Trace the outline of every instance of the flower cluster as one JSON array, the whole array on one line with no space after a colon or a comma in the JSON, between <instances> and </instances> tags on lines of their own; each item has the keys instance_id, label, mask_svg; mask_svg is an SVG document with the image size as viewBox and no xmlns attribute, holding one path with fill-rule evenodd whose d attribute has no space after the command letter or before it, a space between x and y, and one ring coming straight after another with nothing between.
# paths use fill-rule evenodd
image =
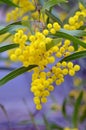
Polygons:
<instances>
[{"instance_id":1,"label":"flower cluster","mask_svg":"<svg viewBox=\"0 0 86 130\"><path fill-rule=\"evenodd\" d=\"M80 2L79 5L80 10L76 12L74 16L70 17L68 22L70 23L64 25L64 28L68 30L74 30L79 29L83 24L84 26L86 15L86 9Z\"/></svg>"},{"instance_id":2,"label":"flower cluster","mask_svg":"<svg viewBox=\"0 0 86 130\"><path fill-rule=\"evenodd\" d=\"M76 64L75 66L72 62L65 62L67 61L60 62L56 62L61 58L65 57L69 55L74 52L74 48L69 40L64 40L64 43L60 42L54 46L47 50L46 46L52 43L53 39L49 37L48 33L49 34L54 34L61 29L60 25L56 22L52 24L50 23L48 24L46 29L45 29L41 32L37 32L33 35L30 36L28 40L28 36L21 30L18 30L17 33L15 33L14 37L13 42L19 45L20 46L10 52L10 59L13 61L18 61L22 62L23 66L28 67L26 66L33 65L38 65L37 67L33 69L32 79L31 88L31 92L33 92L34 96L34 102L36 105L36 109L38 110L42 109L42 103L46 103L47 102L47 98L54 89L53 83L57 84L55 85L57 86L61 85L64 81L65 76L69 74L70 76L74 76L76 72L80 70L80 66Z\"/></svg>"},{"instance_id":3,"label":"flower cluster","mask_svg":"<svg viewBox=\"0 0 86 130\"><path fill-rule=\"evenodd\" d=\"M8 13L7 12L6 20L7 22L19 20L21 18L23 18L23 20L28 20L24 18L27 18L24 16L27 12L35 10L35 8L34 3L28 0L13 0L14 3L19 6L19 8L17 7L13 10Z\"/></svg>"},{"instance_id":4,"label":"flower cluster","mask_svg":"<svg viewBox=\"0 0 86 130\"><path fill-rule=\"evenodd\" d=\"M73 15L75 16L70 17L68 21L68 22L69 23L64 25L64 29L69 30L74 30L81 29L79 28L85 24L86 14L86 9L80 2L79 4L79 10ZM78 51L86 50L85 49L85 48L81 46L79 46ZM86 36L83 36L82 39L83 42L86 42Z\"/></svg>"},{"instance_id":5,"label":"flower cluster","mask_svg":"<svg viewBox=\"0 0 86 130\"><path fill-rule=\"evenodd\" d=\"M72 62L68 62L68 63L64 61L64 62L61 63L59 62L54 66L51 68L51 70L48 66L48 71L46 72L43 71L45 70L42 71L39 69L38 68L34 69L34 72L32 76L31 92L33 92L35 97L34 98L34 102L36 105L36 107L39 111L42 107L42 103L46 103L47 101L47 96L49 96L51 91L55 90L54 89L53 83L57 84L55 85L57 86L61 85L64 81L65 76L69 74L70 76L74 76L76 74L74 73L80 70L80 66L78 65L73 65L73 63ZM49 70L50 69L50 72Z\"/></svg>"}]
</instances>

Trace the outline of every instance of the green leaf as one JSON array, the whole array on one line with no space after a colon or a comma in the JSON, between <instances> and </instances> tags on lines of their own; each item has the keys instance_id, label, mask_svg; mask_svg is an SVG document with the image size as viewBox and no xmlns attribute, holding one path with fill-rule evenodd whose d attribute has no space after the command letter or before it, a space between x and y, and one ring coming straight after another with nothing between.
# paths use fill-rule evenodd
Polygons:
<instances>
[{"instance_id":1,"label":"green leaf","mask_svg":"<svg viewBox=\"0 0 86 130\"><path fill-rule=\"evenodd\" d=\"M10 0L0 0L0 2L4 3L10 6L19 7L19 6L14 3Z\"/></svg>"},{"instance_id":2,"label":"green leaf","mask_svg":"<svg viewBox=\"0 0 86 130\"><path fill-rule=\"evenodd\" d=\"M29 70L34 69L32 68L37 67L37 65L31 65L27 67L21 67L15 70L8 74L4 77L1 79L0 80L0 86L4 85L4 84L18 76L28 71Z\"/></svg>"},{"instance_id":3,"label":"green leaf","mask_svg":"<svg viewBox=\"0 0 86 130\"><path fill-rule=\"evenodd\" d=\"M1 103L0 106L0 107L3 112L5 115L8 121L9 121L8 113L7 112L5 108Z\"/></svg>"},{"instance_id":4,"label":"green leaf","mask_svg":"<svg viewBox=\"0 0 86 130\"><path fill-rule=\"evenodd\" d=\"M72 121L75 129L76 128L79 126L77 126L78 124L79 117L78 119L80 107L83 96L83 91L81 91L79 97L78 97L74 106L74 110L72 118Z\"/></svg>"},{"instance_id":5,"label":"green leaf","mask_svg":"<svg viewBox=\"0 0 86 130\"><path fill-rule=\"evenodd\" d=\"M11 44L9 45L8 45L0 47L0 53L1 53L8 50L15 48L19 46L18 44Z\"/></svg>"},{"instance_id":6,"label":"green leaf","mask_svg":"<svg viewBox=\"0 0 86 130\"><path fill-rule=\"evenodd\" d=\"M63 128L54 123L51 123L50 125L52 130L54 129L59 130L63 130Z\"/></svg>"},{"instance_id":7,"label":"green leaf","mask_svg":"<svg viewBox=\"0 0 86 130\"><path fill-rule=\"evenodd\" d=\"M0 42L1 43L2 43L7 40L11 35L12 37L12 34L9 34L3 38Z\"/></svg>"},{"instance_id":8,"label":"green leaf","mask_svg":"<svg viewBox=\"0 0 86 130\"><path fill-rule=\"evenodd\" d=\"M48 12L50 15L52 12L52 7L48 10L50 11L46 10L45 11L45 12L48 16L46 22L48 24L50 20L50 16L46 13Z\"/></svg>"},{"instance_id":9,"label":"green leaf","mask_svg":"<svg viewBox=\"0 0 86 130\"><path fill-rule=\"evenodd\" d=\"M24 28L24 24L23 26L21 21L17 21L19 22L15 22L8 25L0 30L0 35L10 32L10 33L14 33L17 29L22 28Z\"/></svg>"},{"instance_id":10,"label":"green leaf","mask_svg":"<svg viewBox=\"0 0 86 130\"><path fill-rule=\"evenodd\" d=\"M63 24L61 20L57 17L55 16L46 9L45 12L49 17L50 18L54 21L52 22L58 22L62 27Z\"/></svg>"},{"instance_id":11,"label":"green leaf","mask_svg":"<svg viewBox=\"0 0 86 130\"><path fill-rule=\"evenodd\" d=\"M55 130L53 129L58 130L65 130L63 128L54 123L51 123L50 126L51 126L51 130Z\"/></svg>"},{"instance_id":12,"label":"green leaf","mask_svg":"<svg viewBox=\"0 0 86 130\"><path fill-rule=\"evenodd\" d=\"M62 31L63 30L59 31L54 35L52 36L54 36L67 39L78 45L82 46L82 47L86 48L86 43L71 35L66 32L62 32Z\"/></svg>"},{"instance_id":13,"label":"green leaf","mask_svg":"<svg viewBox=\"0 0 86 130\"><path fill-rule=\"evenodd\" d=\"M48 52L48 50L56 45L62 41L62 38L56 38L58 39L53 39L50 43L46 44L46 49Z\"/></svg>"},{"instance_id":14,"label":"green leaf","mask_svg":"<svg viewBox=\"0 0 86 130\"><path fill-rule=\"evenodd\" d=\"M64 117L68 116L66 114L66 107L67 99L64 99L62 106L62 113Z\"/></svg>"},{"instance_id":15,"label":"green leaf","mask_svg":"<svg viewBox=\"0 0 86 130\"><path fill-rule=\"evenodd\" d=\"M74 43L73 44L74 50L77 51L78 49L78 44Z\"/></svg>"},{"instance_id":16,"label":"green leaf","mask_svg":"<svg viewBox=\"0 0 86 130\"><path fill-rule=\"evenodd\" d=\"M46 127L46 130L52 130L48 121L45 115L43 115L43 119Z\"/></svg>"},{"instance_id":17,"label":"green leaf","mask_svg":"<svg viewBox=\"0 0 86 130\"><path fill-rule=\"evenodd\" d=\"M84 30L70 30L60 29L60 32L62 32L73 36L78 37L86 36L86 31Z\"/></svg>"},{"instance_id":18,"label":"green leaf","mask_svg":"<svg viewBox=\"0 0 86 130\"><path fill-rule=\"evenodd\" d=\"M21 22L23 26L28 27L31 33L33 34L33 32L30 20L25 20L27 21L23 21Z\"/></svg>"},{"instance_id":19,"label":"green leaf","mask_svg":"<svg viewBox=\"0 0 86 130\"><path fill-rule=\"evenodd\" d=\"M43 8L43 12L45 9L50 10L48 9L60 3L63 3L68 1L66 0L50 0L46 2L45 1Z\"/></svg>"},{"instance_id":20,"label":"green leaf","mask_svg":"<svg viewBox=\"0 0 86 130\"><path fill-rule=\"evenodd\" d=\"M1 25L0 25L0 30L5 26Z\"/></svg>"},{"instance_id":21,"label":"green leaf","mask_svg":"<svg viewBox=\"0 0 86 130\"><path fill-rule=\"evenodd\" d=\"M4 114L7 120L8 124L8 129L10 130L11 128L9 116L5 107L3 106L5 105L0 104L0 107Z\"/></svg>"},{"instance_id":22,"label":"green leaf","mask_svg":"<svg viewBox=\"0 0 86 130\"><path fill-rule=\"evenodd\" d=\"M81 58L85 58L86 56L86 50L82 51L79 51L72 54L62 59L60 62L67 61L75 60Z\"/></svg>"},{"instance_id":23,"label":"green leaf","mask_svg":"<svg viewBox=\"0 0 86 130\"><path fill-rule=\"evenodd\" d=\"M73 30L69 31L71 30L60 29L59 33L60 32L65 34L62 35L67 34L69 34L66 36L72 35L72 36L79 37L86 36L86 31L84 30ZM74 40L72 40L73 42L73 47L74 45L75 50L78 50L78 43L77 45L75 41L74 43ZM69 38L71 41L71 37L69 37ZM64 35L63 37L65 37ZM56 33L56 35L57 35L57 34ZM73 39L73 37L72 38Z\"/></svg>"},{"instance_id":24,"label":"green leaf","mask_svg":"<svg viewBox=\"0 0 86 130\"><path fill-rule=\"evenodd\" d=\"M79 37L86 36L86 31L82 30L73 30L69 31L71 30L60 29L59 33L60 32L62 32L67 34L70 35L77 37ZM78 51L78 44L76 44L76 41L75 43L73 39L73 45L76 51L77 49Z\"/></svg>"},{"instance_id":25,"label":"green leaf","mask_svg":"<svg viewBox=\"0 0 86 130\"><path fill-rule=\"evenodd\" d=\"M80 27L79 30L85 30L86 29L86 25L84 25Z\"/></svg>"}]
</instances>

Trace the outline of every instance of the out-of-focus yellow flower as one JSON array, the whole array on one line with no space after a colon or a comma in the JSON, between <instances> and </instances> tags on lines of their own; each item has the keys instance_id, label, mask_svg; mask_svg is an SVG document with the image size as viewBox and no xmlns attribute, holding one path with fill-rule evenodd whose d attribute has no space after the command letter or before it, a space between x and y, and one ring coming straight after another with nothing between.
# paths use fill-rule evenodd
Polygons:
<instances>
[{"instance_id":1,"label":"out-of-focus yellow flower","mask_svg":"<svg viewBox=\"0 0 86 130\"><path fill-rule=\"evenodd\" d=\"M64 25L64 29L71 30L75 30L79 28L84 25L85 20L86 16L86 9L80 2L79 5L80 11L78 11L74 14L75 15L69 18L68 24L66 24Z\"/></svg>"},{"instance_id":2,"label":"out-of-focus yellow flower","mask_svg":"<svg viewBox=\"0 0 86 130\"><path fill-rule=\"evenodd\" d=\"M76 77L76 79L75 77L73 82L75 87L78 87L81 83L82 82L81 78Z\"/></svg>"},{"instance_id":3,"label":"out-of-focus yellow flower","mask_svg":"<svg viewBox=\"0 0 86 130\"><path fill-rule=\"evenodd\" d=\"M37 20L44 23L46 22L47 16L46 14L42 14L40 11L40 14L37 10L35 13L34 11L31 15L34 20Z\"/></svg>"},{"instance_id":4,"label":"out-of-focus yellow flower","mask_svg":"<svg viewBox=\"0 0 86 130\"><path fill-rule=\"evenodd\" d=\"M84 5L79 2L79 7L81 10L85 10L85 7L83 6Z\"/></svg>"},{"instance_id":5,"label":"out-of-focus yellow flower","mask_svg":"<svg viewBox=\"0 0 86 130\"><path fill-rule=\"evenodd\" d=\"M69 96L74 97L76 99L77 99L81 91L79 90L72 90L69 94ZM83 92L83 96L82 101L85 101L86 103L86 91L84 89Z\"/></svg>"},{"instance_id":6,"label":"out-of-focus yellow flower","mask_svg":"<svg viewBox=\"0 0 86 130\"><path fill-rule=\"evenodd\" d=\"M60 14L60 18L62 21L66 18L67 14L66 12L61 12Z\"/></svg>"},{"instance_id":7,"label":"out-of-focus yellow flower","mask_svg":"<svg viewBox=\"0 0 86 130\"><path fill-rule=\"evenodd\" d=\"M13 10L7 13L6 20L6 22L15 21L21 18L25 15L27 14L25 13L35 10L35 6L31 1L27 0L13 0L14 3L20 6L20 8L17 7Z\"/></svg>"},{"instance_id":8,"label":"out-of-focus yellow flower","mask_svg":"<svg viewBox=\"0 0 86 130\"><path fill-rule=\"evenodd\" d=\"M52 104L51 106L51 110L54 111L59 111L63 108L59 105L57 104Z\"/></svg>"},{"instance_id":9,"label":"out-of-focus yellow flower","mask_svg":"<svg viewBox=\"0 0 86 130\"><path fill-rule=\"evenodd\" d=\"M23 21L27 21L29 19L29 15L28 17L27 15L22 18Z\"/></svg>"},{"instance_id":10,"label":"out-of-focus yellow flower","mask_svg":"<svg viewBox=\"0 0 86 130\"><path fill-rule=\"evenodd\" d=\"M33 12L31 16L32 16L33 19L37 19L38 18L39 20L39 12L37 11L35 12Z\"/></svg>"},{"instance_id":11,"label":"out-of-focus yellow flower","mask_svg":"<svg viewBox=\"0 0 86 130\"><path fill-rule=\"evenodd\" d=\"M78 130L78 128L73 128L65 127L64 130Z\"/></svg>"},{"instance_id":12,"label":"out-of-focus yellow flower","mask_svg":"<svg viewBox=\"0 0 86 130\"><path fill-rule=\"evenodd\" d=\"M82 104L84 105L80 106L80 115L82 115L86 110L86 104Z\"/></svg>"}]
</instances>

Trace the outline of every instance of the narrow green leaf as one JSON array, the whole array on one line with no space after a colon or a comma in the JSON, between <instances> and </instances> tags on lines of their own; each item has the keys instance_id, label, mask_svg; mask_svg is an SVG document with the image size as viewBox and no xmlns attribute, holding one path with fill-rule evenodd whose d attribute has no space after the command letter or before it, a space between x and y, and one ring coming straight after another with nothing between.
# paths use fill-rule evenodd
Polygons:
<instances>
[{"instance_id":1,"label":"narrow green leaf","mask_svg":"<svg viewBox=\"0 0 86 130\"><path fill-rule=\"evenodd\" d=\"M52 130L54 129L59 130L63 130L63 128L54 123L51 123L50 125Z\"/></svg>"},{"instance_id":2,"label":"narrow green leaf","mask_svg":"<svg viewBox=\"0 0 86 130\"><path fill-rule=\"evenodd\" d=\"M0 42L1 43L2 43L7 40L11 35L12 37L12 34L9 34L3 38Z\"/></svg>"},{"instance_id":3,"label":"narrow green leaf","mask_svg":"<svg viewBox=\"0 0 86 130\"><path fill-rule=\"evenodd\" d=\"M56 45L62 41L62 38L56 38L58 39L53 39L50 43L46 44L46 49L48 52L48 50Z\"/></svg>"},{"instance_id":4,"label":"narrow green leaf","mask_svg":"<svg viewBox=\"0 0 86 130\"><path fill-rule=\"evenodd\" d=\"M8 74L4 77L1 79L0 80L0 86L4 85L4 84L18 76L34 68L35 67L37 67L37 65L31 65L27 67L21 67L15 70Z\"/></svg>"},{"instance_id":5,"label":"narrow green leaf","mask_svg":"<svg viewBox=\"0 0 86 130\"><path fill-rule=\"evenodd\" d=\"M4 3L10 6L19 7L19 6L14 3L10 0L0 0L0 2Z\"/></svg>"},{"instance_id":6,"label":"narrow green leaf","mask_svg":"<svg viewBox=\"0 0 86 130\"><path fill-rule=\"evenodd\" d=\"M86 48L86 43L71 35L67 33L60 31L59 31L54 35L52 36L57 36L58 37L67 39L78 45L82 46L82 47Z\"/></svg>"},{"instance_id":7,"label":"narrow green leaf","mask_svg":"<svg viewBox=\"0 0 86 130\"><path fill-rule=\"evenodd\" d=\"M73 30L69 31L71 30L60 29L60 32L67 33L65 34L71 35L77 37L79 37L86 36L86 31L82 30ZM75 49L75 51L78 50L78 44L75 43L77 42L73 42L73 45Z\"/></svg>"},{"instance_id":8,"label":"narrow green leaf","mask_svg":"<svg viewBox=\"0 0 86 130\"><path fill-rule=\"evenodd\" d=\"M83 30L86 29L86 25L84 25L80 27L79 30Z\"/></svg>"},{"instance_id":9,"label":"narrow green leaf","mask_svg":"<svg viewBox=\"0 0 86 130\"><path fill-rule=\"evenodd\" d=\"M48 24L50 20L50 16L46 13L48 12L50 15L52 12L52 7L48 10L50 11L46 10L45 11L45 12L48 16L46 22Z\"/></svg>"},{"instance_id":10,"label":"narrow green leaf","mask_svg":"<svg viewBox=\"0 0 86 130\"><path fill-rule=\"evenodd\" d=\"M75 105L74 106L74 110L72 118L72 123L73 121L74 128L77 128L79 118L78 120L79 113L80 107L80 106L83 96L83 92L82 90L79 96L76 101Z\"/></svg>"},{"instance_id":11,"label":"narrow green leaf","mask_svg":"<svg viewBox=\"0 0 86 130\"><path fill-rule=\"evenodd\" d=\"M23 26L28 27L31 33L33 34L32 26L31 25L31 21L29 20L25 21L23 21L21 22Z\"/></svg>"},{"instance_id":12,"label":"narrow green leaf","mask_svg":"<svg viewBox=\"0 0 86 130\"><path fill-rule=\"evenodd\" d=\"M9 130L11 129L11 127L10 121L6 108L3 106L5 105L0 104L0 107L4 114L7 119L9 129L8 127Z\"/></svg>"},{"instance_id":13,"label":"narrow green leaf","mask_svg":"<svg viewBox=\"0 0 86 130\"><path fill-rule=\"evenodd\" d=\"M46 9L45 12L49 17L50 18L54 21L52 22L58 22L62 27L63 24L61 20L57 17L55 16Z\"/></svg>"},{"instance_id":14,"label":"narrow green leaf","mask_svg":"<svg viewBox=\"0 0 86 130\"><path fill-rule=\"evenodd\" d=\"M24 106L25 104L28 114L28 115L30 118L30 124L33 124L34 128L34 129L38 130L38 127L34 117L35 116L35 112L33 113L29 110L27 102L25 98L23 98Z\"/></svg>"},{"instance_id":15,"label":"narrow green leaf","mask_svg":"<svg viewBox=\"0 0 86 130\"><path fill-rule=\"evenodd\" d=\"M0 53L1 53L8 50L15 48L19 46L18 44L9 44L11 45L7 45L0 47Z\"/></svg>"},{"instance_id":16,"label":"narrow green leaf","mask_svg":"<svg viewBox=\"0 0 86 130\"><path fill-rule=\"evenodd\" d=\"M77 51L78 49L78 44L74 43L73 44L74 50Z\"/></svg>"},{"instance_id":17,"label":"narrow green leaf","mask_svg":"<svg viewBox=\"0 0 86 130\"><path fill-rule=\"evenodd\" d=\"M0 106L0 107L3 112L4 113L6 117L8 122L9 122L9 117L7 112L5 108L1 103Z\"/></svg>"},{"instance_id":18,"label":"narrow green leaf","mask_svg":"<svg viewBox=\"0 0 86 130\"><path fill-rule=\"evenodd\" d=\"M86 31L84 30L70 30L60 29L60 32L62 32L73 36L78 37L86 36Z\"/></svg>"},{"instance_id":19,"label":"narrow green leaf","mask_svg":"<svg viewBox=\"0 0 86 130\"><path fill-rule=\"evenodd\" d=\"M82 51L79 51L72 54L62 59L60 62L67 61L75 60L81 58L85 58L86 56L86 50Z\"/></svg>"},{"instance_id":20,"label":"narrow green leaf","mask_svg":"<svg viewBox=\"0 0 86 130\"><path fill-rule=\"evenodd\" d=\"M4 26L5 25L0 25L0 31Z\"/></svg>"},{"instance_id":21,"label":"narrow green leaf","mask_svg":"<svg viewBox=\"0 0 86 130\"><path fill-rule=\"evenodd\" d=\"M50 125L45 115L43 115L43 119L46 127L46 130L52 130Z\"/></svg>"},{"instance_id":22,"label":"narrow green leaf","mask_svg":"<svg viewBox=\"0 0 86 130\"><path fill-rule=\"evenodd\" d=\"M64 117L68 116L66 114L66 107L67 99L64 99L62 106L62 113L64 116Z\"/></svg>"},{"instance_id":23,"label":"narrow green leaf","mask_svg":"<svg viewBox=\"0 0 86 130\"><path fill-rule=\"evenodd\" d=\"M0 35L4 34L8 32L13 33L15 31L20 28L24 28L24 26L23 26L21 21L17 21L19 22L15 22L8 25L0 30Z\"/></svg>"},{"instance_id":24,"label":"narrow green leaf","mask_svg":"<svg viewBox=\"0 0 86 130\"><path fill-rule=\"evenodd\" d=\"M46 2L45 2L43 7L43 11L46 9L50 10L48 9L54 6L60 4L58 3L63 3L68 1L66 0L50 0Z\"/></svg>"},{"instance_id":25,"label":"narrow green leaf","mask_svg":"<svg viewBox=\"0 0 86 130\"><path fill-rule=\"evenodd\" d=\"M82 37L82 36L86 36L86 31L85 30L71 30L71 31L70 30L60 29L60 31L59 32L62 33L62 35L66 34L65 35L68 34L66 37L69 37L69 39L73 41L73 46L74 46L76 52L76 50L78 50L78 44L76 44L76 42L74 40L72 40L73 39L73 37L71 38L71 37L69 37L70 34L71 36L75 36L75 37ZM62 37L65 38L65 36ZM58 35L57 33L56 35ZM58 33L58 32L57 32ZM61 36L60 36L61 37ZM77 42L78 43L78 42Z\"/></svg>"}]
</instances>

